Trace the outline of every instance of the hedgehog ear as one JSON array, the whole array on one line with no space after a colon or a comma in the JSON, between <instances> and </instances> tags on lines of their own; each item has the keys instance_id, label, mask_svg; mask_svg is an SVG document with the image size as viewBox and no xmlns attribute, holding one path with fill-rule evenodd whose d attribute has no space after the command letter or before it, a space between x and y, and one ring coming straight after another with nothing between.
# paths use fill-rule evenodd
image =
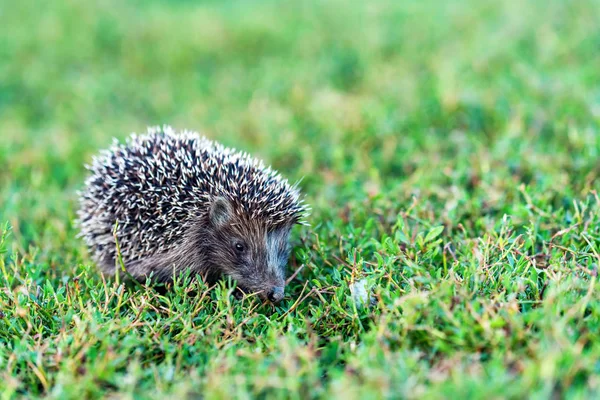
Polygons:
<instances>
[{"instance_id":1,"label":"hedgehog ear","mask_svg":"<svg viewBox=\"0 0 600 400\"><path fill-rule=\"evenodd\" d=\"M216 227L220 227L226 224L231 218L233 214L233 209L229 201L223 197L217 197L212 200L210 207L209 214L211 223Z\"/></svg>"}]
</instances>

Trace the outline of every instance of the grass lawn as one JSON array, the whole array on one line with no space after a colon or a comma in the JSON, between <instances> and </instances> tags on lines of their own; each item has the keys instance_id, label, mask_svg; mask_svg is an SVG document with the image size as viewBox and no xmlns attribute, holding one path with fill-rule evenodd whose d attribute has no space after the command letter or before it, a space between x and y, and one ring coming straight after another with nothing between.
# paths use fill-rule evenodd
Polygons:
<instances>
[{"instance_id":1,"label":"grass lawn","mask_svg":"<svg viewBox=\"0 0 600 400\"><path fill-rule=\"evenodd\" d=\"M0 1L0 396L36 398L322 398L364 399L395 398L588 398L600 395L600 192L600 1L336 1L202 1L131 0L127 1ZM291 180L299 180L312 210L309 227L295 228L286 299L275 307L251 298L235 300L227 283L213 289L184 276L168 291L101 278L73 225L78 196L92 155L118 138L164 123L205 132L206 136L261 157ZM357 281L365 282L375 301L365 306L354 302L349 288Z\"/></svg>"}]
</instances>

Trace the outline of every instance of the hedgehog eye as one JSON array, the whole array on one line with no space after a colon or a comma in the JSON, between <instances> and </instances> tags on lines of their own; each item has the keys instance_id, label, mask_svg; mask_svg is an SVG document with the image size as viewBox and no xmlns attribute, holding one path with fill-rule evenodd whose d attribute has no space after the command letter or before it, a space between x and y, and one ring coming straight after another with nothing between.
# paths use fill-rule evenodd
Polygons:
<instances>
[{"instance_id":1,"label":"hedgehog eye","mask_svg":"<svg viewBox=\"0 0 600 400\"><path fill-rule=\"evenodd\" d=\"M245 247L243 243L237 242L234 246L236 251L239 253L243 253L245 251Z\"/></svg>"}]
</instances>

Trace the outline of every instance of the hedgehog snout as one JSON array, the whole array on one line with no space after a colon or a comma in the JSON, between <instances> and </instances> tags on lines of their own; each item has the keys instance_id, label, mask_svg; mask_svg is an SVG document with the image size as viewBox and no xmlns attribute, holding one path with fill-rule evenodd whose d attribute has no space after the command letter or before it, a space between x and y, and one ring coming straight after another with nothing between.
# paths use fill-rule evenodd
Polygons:
<instances>
[{"instance_id":1,"label":"hedgehog snout","mask_svg":"<svg viewBox=\"0 0 600 400\"><path fill-rule=\"evenodd\" d=\"M262 299L267 300L273 303L276 303L280 301L284 298L285 286L285 281L279 276L274 277L270 276L271 277L266 277L263 281L262 287L259 295Z\"/></svg>"},{"instance_id":2,"label":"hedgehog snout","mask_svg":"<svg viewBox=\"0 0 600 400\"><path fill-rule=\"evenodd\" d=\"M273 287L268 291L267 296L268 300L272 302L272 303L276 303L282 300L284 296L284 287L280 286L277 286Z\"/></svg>"}]
</instances>

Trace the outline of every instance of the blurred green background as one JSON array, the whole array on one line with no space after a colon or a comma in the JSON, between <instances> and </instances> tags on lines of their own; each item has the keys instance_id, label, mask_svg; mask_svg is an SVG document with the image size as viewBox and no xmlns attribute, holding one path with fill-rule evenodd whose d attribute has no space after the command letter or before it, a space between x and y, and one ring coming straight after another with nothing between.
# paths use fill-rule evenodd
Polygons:
<instances>
[{"instance_id":1,"label":"blurred green background","mask_svg":"<svg viewBox=\"0 0 600 400\"><path fill-rule=\"evenodd\" d=\"M584 396L599 391L598 292L594 287L600 249L597 190L600 167L600 1L313 1L0 1L0 223L8 222L11 233L3 243L3 273L0 365L6 393L62 397L75 395L207 393L207 397L281 396L302 398L337 395L370 397L521 396L533 392L542 398L552 395ZM289 286L287 303L270 312L247 304L229 316L227 294L212 293L203 311L175 307L183 298L127 288L122 309L102 296L122 286L99 279L73 227L77 193L92 155L113 141L156 124L201 131L211 138L259 156L293 181L299 180L312 208L311 227L296 230L290 274L302 265L302 271ZM379 299L373 309L353 307L348 286L359 277L367 277ZM137 308L137 300L168 302L163 320L158 311ZM205 329L196 319L213 315L216 329ZM240 326L235 340L221 334L232 326ZM138 328L127 327L134 318L145 323ZM69 292L74 277L79 279L76 292ZM99 338L93 344L84 342L88 334ZM170 331L159 329L169 320Z\"/></svg>"}]
</instances>

